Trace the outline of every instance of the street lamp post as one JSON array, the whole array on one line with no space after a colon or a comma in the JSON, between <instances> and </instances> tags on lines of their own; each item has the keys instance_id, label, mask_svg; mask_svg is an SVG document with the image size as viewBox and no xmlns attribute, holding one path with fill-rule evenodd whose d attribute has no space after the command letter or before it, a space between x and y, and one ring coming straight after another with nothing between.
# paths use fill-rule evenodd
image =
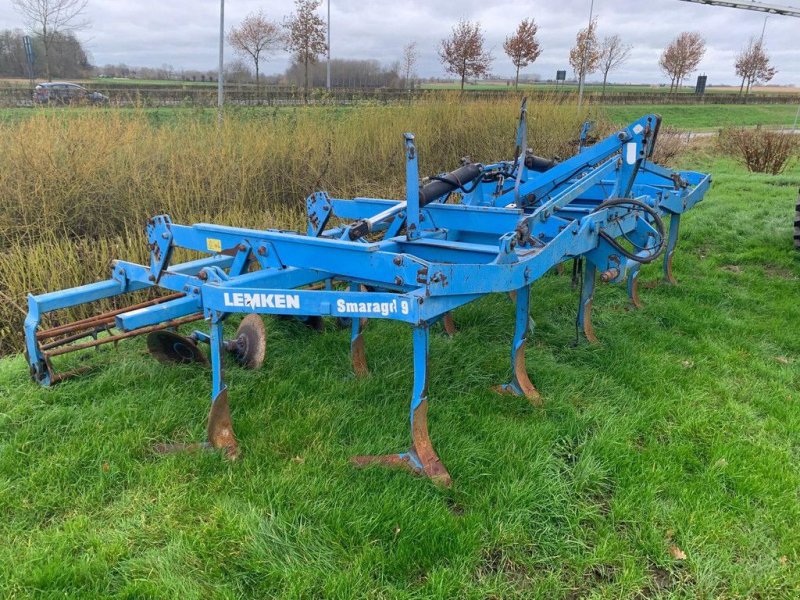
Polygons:
<instances>
[{"instance_id":1,"label":"street lamp post","mask_svg":"<svg viewBox=\"0 0 800 600\"><path fill-rule=\"evenodd\" d=\"M330 46L330 0L328 0L327 3L327 73L326 88L329 92L331 88L331 81Z\"/></svg>"},{"instance_id":2,"label":"street lamp post","mask_svg":"<svg viewBox=\"0 0 800 600\"><path fill-rule=\"evenodd\" d=\"M223 83L224 78L223 71L224 45L224 0L220 0L220 19L219 42L219 54L218 77L217 95L218 117L217 116L218 126L221 126L223 117L224 91Z\"/></svg>"}]
</instances>

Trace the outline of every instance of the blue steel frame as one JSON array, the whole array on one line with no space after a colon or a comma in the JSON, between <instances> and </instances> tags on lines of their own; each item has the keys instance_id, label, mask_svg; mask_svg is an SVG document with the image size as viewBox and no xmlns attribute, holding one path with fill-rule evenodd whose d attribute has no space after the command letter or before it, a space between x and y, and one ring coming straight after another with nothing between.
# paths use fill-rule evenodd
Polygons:
<instances>
[{"instance_id":1,"label":"blue steel frame","mask_svg":"<svg viewBox=\"0 0 800 600\"><path fill-rule=\"evenodd\" d=\"M514 160L481 166L481 176L469 190L465 185L456 191L456 203L443 196L422 206L417 152L413 134L404 134L407 185L405 201L369 198L337 199L319 191L307 198L308 226L306 234L272 229L248 229L209 224L177 225L165 214L149 220L146 228L151 251L149 266L115 260L110 280L28 298L29 310L25 323L26 351L33 379L46 386L56 381L50 355L36 336L43 313L153 287L183 295L161 303L114 315L114 327L123 332L139 333L201 313L210 326L210 351L212 378L212 412L224 412L225 436L209 429L210 442L235 456L236 446L227 412L227 389L223 376L223 322L232 313L341 317L352 322L351 346L354 368L362 375L366 369L362 330L366 319L390 319L408 323L413 329L414 381L410 413L412 445L408 452L380 457L356 457L353 462L362 465L374 462L402 465L446 485L451 479L431 445L427 425L428 332L432 324L448 317L449 312L488 293L508 292L516 296L516 317L511 353L511 381L498 389L539 402L539 395L526 372L524 352L529 330L529 287L553 267L573 258L587 261L578 316L588 339L594 339L589 318L597 271L605 281L627 281L634 302L640 262L624 258L605 236L633 240L643 256L665 244L664 271L669 280L681 215L701 200L710 184L710 175L668 170L650 161L661 117L648 115L593 146L582 147L577 155L542 172L527 168L526 109L523 102ZM661 240L651 215L633 206L603 206L611 198L634 198L670 220L668 240ZM173 248L190 249L208 256L182 264L170 265ZM333 281L345 282L346 290L335 289ZM327 227L332 216L340 224Z\"/></svg>"}]
</instances>

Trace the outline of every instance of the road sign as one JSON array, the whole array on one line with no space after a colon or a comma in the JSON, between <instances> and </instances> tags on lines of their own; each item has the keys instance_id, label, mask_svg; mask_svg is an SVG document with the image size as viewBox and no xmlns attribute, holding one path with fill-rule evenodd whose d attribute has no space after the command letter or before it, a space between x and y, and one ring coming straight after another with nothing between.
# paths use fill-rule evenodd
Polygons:
<instances>
[{"instance_id":1,"label":"road sign","mask_svg":"<svg viewBox=\"0 0 800 600\"><path fill-rule=\"evenodd\" d=\"M705 93L706 86L707 82L707 75L700 75L697 79L695 91L696 94L701 95Z\"/></svg>"}]
</instances>

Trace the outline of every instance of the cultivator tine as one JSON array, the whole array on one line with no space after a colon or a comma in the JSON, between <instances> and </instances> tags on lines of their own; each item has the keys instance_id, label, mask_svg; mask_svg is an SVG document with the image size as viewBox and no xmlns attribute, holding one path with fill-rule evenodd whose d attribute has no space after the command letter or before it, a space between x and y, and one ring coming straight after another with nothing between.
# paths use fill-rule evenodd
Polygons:
<instances>
[{"instance_id":1,"label":"cultivator tine","mask_svg":"<svg viewBox=\"0 0 800 600\"><path fill-rule=\"evenodd\" d=\"M212 403L208 418L207 433L209 442L213 448L224 450L227 458L234 460L238 457L238 445L234 433L230 413L228 399L227 387L224 387L215 398Z\"/></svg>"},{"instance_id":2,"label":"cultivator tine","mask_svg":"<svg viewBox=\"0 0 800 600\"><path fill-rule=\"evenodd\" d=\"M203 450L223 450L227 459L236 460L239 455L238 444L233 430L227 395L227 388L225 388L214 398L209 412L207 424L207 441L203 442L183 443L166 443L156 444L153 449L157 454L170 454Z\"/></svg>"},{"instance_id":3,"label":"cultivator tine","mask_svg":"<svg viewBox=\"0 0 800 600\"><path fill-rule=\"evenodd\" d=\"M641 309L643 306L639 293L639 280L640 270L638 267L634 267L629 272L627 280L627 292L632 305L635 309Z\"/></svg>"},{"instance_id":4,"label":"cultivator tine","mask_svg":"<svg viewBox=\"0 0 800 600\"><path fill-rule=\"evenodd\" d=\"M591 318L593 301L593 296L596 284L596 265L592 262L586 259L584 268L584 272L579 309L577 318L578 326L582 331L587 341L593 344L600 343L594 332Z\"/></svg>"},{"instance_id":5,"label":"cultivator tine","mask_svg":"<svg viewBox=\"0 0 800 600\"><path fill-rule=\"evenodd\" d=\"M457 328L451 312L448 312L443 315L442 320L443 327L446 334L450 337L454 337L457 332Z\"/></svg>"},{"instance_id":6,"label":"cultivator tine","mask_svg":"<svg viewBox=\"0 0 800 600\"><path fill-rule=\"evenodd\" d=\"M530 297L530 286L525 286L515 292L516 303L514 339L512 345L511 359L512 379L510 383L498 386L494 389L500 393L526 397L532 404L537 406L541 405L541 396L531 381L527 372L525 360L525 349L527 336L531 328L529 315Z\"/></svg>"},{"instance_id":7,"label":"cultivator tine","mask_svg":"<svg viewBox=\"0 0 800 600\"><path fill-rule=\"evenodd\" d=\"M397 454L356 456L350 460L357 468L375 464L406 469L414 473L430 478L434 484L446 487L451 486L451 477L435 451L429 435L427 414L428 410L427 385L428 379L428 353L429 331L426 326L414 327L414 388L410 413L412 444L407 452Z\"/></svg>"}]
</instances>

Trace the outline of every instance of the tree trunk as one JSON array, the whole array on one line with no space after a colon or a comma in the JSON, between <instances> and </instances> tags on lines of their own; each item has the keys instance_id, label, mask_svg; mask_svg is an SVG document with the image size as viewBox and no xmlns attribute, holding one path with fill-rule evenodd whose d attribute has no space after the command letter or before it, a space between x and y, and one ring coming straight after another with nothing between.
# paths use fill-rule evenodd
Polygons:
<instances>
[{"instance_id":1,"label":"tree trunk","mask_svg":"<svg viewBox=\"0 0 800 600\"><path fill-rule=\"evenodd\" d=\"M461 78L461 91L465 90L464 89L465 80L466 74L466 61L462 61Z\"/></svg>"},{"instance_id":2,"label":"tree trunk","mask_svg":"<svg viewBox=\"0 0 800 600\"><path fill-rule=\"evenodd\" d=\"M50 69L49 58L49 45L48 34L46 24L42 31L42 40L44 52L45 74L46 78L48 82L52 81Z\"/></svg>"},{"instance_id":3,"label":"tree trunk","mask_svg":"<svg viewBox=\"0 0 800 600\"><path fill-rule=\"evenodd\" d=\"M601 101L604 100L605 96L606 87L607 81L608 72L607 69L604 73L604 78L602 88L601 97Z\"/></svg>"},{"instance_id":4,"label":"tree trunk","mask_svg":"<svg viewBox=\"0 0 800 600\"><path fill-rule=\"evenodd\" d=\"M515 87L515 90L518 90L519 76L519 70L520 68L518 64L516 67Z\"/></svg>"},{"instance_id":5,"label":"tree trunk","mask_svg":"<svg viewBox=\"0 0 800 600\"><path fill-rule=\"evenodd\" d=\"M743 92L745 82L745 78L743 75L742 81L740 87L739 96L741 96Z\"/></svg>"},{"instance_id":6,"label":"tree trunk","mask_svg":"<svg viewBox=\"0 0 800 600\"><path fill-rule=\"evenodd\" d=\"M260 103L260 92L259 69L259 62L257 58L254 62L255 62L256 87L256 95L257 103Z\"/></svg>"},{"instance_id":7,"label":"tree trunk","mask_svg":"<svg viewBox=\"0 0 800 600\"><path fill-rule=\"evenodd\" d=\"M309 84L309 69L308 58L306 57L304 61L304 94L306 102L308 98Z\"/></svg>"}]
</instances>

